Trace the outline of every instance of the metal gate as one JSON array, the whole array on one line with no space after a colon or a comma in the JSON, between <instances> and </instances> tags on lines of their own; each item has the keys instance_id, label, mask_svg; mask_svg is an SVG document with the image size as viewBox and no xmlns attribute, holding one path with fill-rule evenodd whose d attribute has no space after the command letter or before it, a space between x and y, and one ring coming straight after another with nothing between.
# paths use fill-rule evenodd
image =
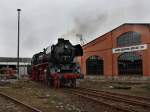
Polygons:
<instances>
[{"instance_id":1,"label":"metal gate","mask_svg":"<svg viewBox=\"0 0 150 112\"><path fill-rule=\"evenodd\" d=\"M124 53L119 56L118 59L118 73L121 75L141 75L143 74L142 61L142 56L135 52L127 52L129 53Z\"/></svg>"},{"instance_id":2,"label":"metal gate","mask_svg":"<svg viewBox=\"0 0 150 112\"><path fill-rule=\"evenodd\" d=\"M91 56L87 59L86 64L86 73L90 75L103 75L103 60L98 56Z\"/></svg>"}]
</instances>

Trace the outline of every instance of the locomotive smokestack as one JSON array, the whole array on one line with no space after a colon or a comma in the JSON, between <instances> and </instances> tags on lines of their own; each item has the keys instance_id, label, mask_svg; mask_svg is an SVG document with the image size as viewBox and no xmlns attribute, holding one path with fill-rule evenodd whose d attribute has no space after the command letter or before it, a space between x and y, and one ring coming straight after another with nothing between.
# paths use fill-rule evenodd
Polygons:
<instances>
[{"instance_id":1,"label":"locomotive smokestack","mask_svg":"<svg viewBox=\"0 0 150 112\"><path fill-rule=\"evenodd\" d=\"M64 40L64 38L58 38L58 43L65 41Z\"/></svg>"}]
</instances>

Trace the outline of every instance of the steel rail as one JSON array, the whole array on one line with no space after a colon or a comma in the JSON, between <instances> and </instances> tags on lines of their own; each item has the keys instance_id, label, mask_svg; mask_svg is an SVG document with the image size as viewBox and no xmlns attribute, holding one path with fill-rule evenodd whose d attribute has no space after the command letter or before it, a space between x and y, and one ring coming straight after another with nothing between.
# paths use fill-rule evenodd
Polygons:
<instances>
[{"instance_id":1,"label":"steel rail","mask_svg":"<svg viewBox=\"0 0 150 112\"><path fill-rule=\"evenodd\" d=\"M141 112L141 110L143 111L144 109L144 112L150 110L150 103L138 101L136 100L131 99L133 100L127 98L123 98L119 96L111 95L107 93L104 93L105 91L102 92L97 90L97 91L94 90L93 92L92 89L81 88L78 88L74 89L69 89L71 90L73 94L79 94L84 95L81 97L88 98L86 97L90 98L88 97L95 98L93 99L100 101L101 103L105 103L97 99L99 98L97 97L104 99L102 100L115 101L125 103L126 103L125 106L119 106L119 108L125 109L125 111L138 112L140 111ZM118 108L118 106L119 105L112 105L115 106ZM125 108L127 107L128 104L129 106L129 108ZM133 105L135 108L132 108ZM138 108L136 107L137 105L138 107Z\"/></svg>"},{"instance_id":2,"label":"steel rail","mask_svg":"<svg viewBox=\"0 0 150 112\"><path fill-rule=\"evenodd\" d=\"M5 94L1 92L0 91L0 96L1 96L7 99L19 104L29 109L34 112L42 112L42 111L36 108L24 103L20 101L15 98L12 98L12 97Z\"/></svg>"},{"instance_id":3,"label":"steel rail","mask_svg":"<svg viewBox=\"0 0 150 112\"><path fill-rule=\"evenodd\" d=\"M131 97L129 98L134 98L144 100L150 101L150 97L146 97L133 95L129 95L120 93L116 93L107 91L99 90L86 88L77 88L79 89L92 90L90 91L101 92L111 94L119 96L123 96L124 98L124 96L128 98Z\"/></svg>"},{"instance_id":4,"label":"steel rail","mask_svg":"<svg viewBox=\"0 0 150 112\"><path fill-rule=\"evenodd\" d=\"M96 98L95 98L88 96L84 95L86 94L78 93L73 93L71 94L76 95L84 98L95 102L99 103L103 105L108 106L114 109L125 112L138 112L138 111L130 109L119 107L121 106L112 105L112 104L101 101Z\"/></svg>"},{"instance_id":5,"label":"steel rail","mask_svg":"<svg viewBox=\"0 0 150 112\"><path fill-rule=\"evenodd\" d=\"M95 89L93 92L91 88L91 90L87 89L83 89L90 92L91 92L96 94L92 94L90 95L95 95L96 96L105 98L110 99L117 101L122 101L127 103L136 105L150 108L150 103L145 102L141 101L136 100L138 99L135 100L127 98L124 98L120 96L112 95L110 92L109 95L106 91L106 94L103 90L103 92L99 91L95 91ZM82 91L84 90L79 89ZM87 94L89 94L88 92Z\"/></svg>"}]
</instances>

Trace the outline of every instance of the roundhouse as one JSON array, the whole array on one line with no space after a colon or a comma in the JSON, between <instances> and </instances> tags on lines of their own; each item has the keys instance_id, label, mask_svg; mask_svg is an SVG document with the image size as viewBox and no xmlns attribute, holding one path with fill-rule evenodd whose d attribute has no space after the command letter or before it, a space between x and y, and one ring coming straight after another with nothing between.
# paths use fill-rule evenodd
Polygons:
<instances>
[{"instance_id":1,"label":"roundhouse","mask_svg":"<svg viewBox=\"0 0 150 112\"><path fill-rule=\"evenodd\" d=\"M84 74L90 75L94 75L115 76L138 76L150 76L150 24L130 23L126 23L122 25L105 34L88 43L83 46L84 54L79 60L80 66L81 64L81 69Z\"/></svg>"}]
</instances>

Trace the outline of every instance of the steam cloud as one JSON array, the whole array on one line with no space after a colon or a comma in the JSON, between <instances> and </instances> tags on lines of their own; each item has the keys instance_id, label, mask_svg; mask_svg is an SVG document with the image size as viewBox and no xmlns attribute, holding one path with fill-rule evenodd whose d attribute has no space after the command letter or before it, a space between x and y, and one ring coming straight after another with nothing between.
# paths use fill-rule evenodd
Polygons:
<instances>
[{"instance_id":1,"label":"steam cloud","mask_svg":"<svg viewBox=\"0 0 150 112\"><path fill-rule=\"evenodd\" d=\"M75 40L76 38L76 41L79 41L82 37L83 41L86 41L87 38L89 38L89 36L95 34L96 31L100 29L101 26L102 28L102 26L107 20L107 14L102 13L98 14L100 13L93 13L93 14L90 12L86 12L88 13L84 14L84 16L80 16L83 14L79 14L74 17L72 24L72 26L69 31L68 31L64 34L61 36L67 39L70 38L71 38Z\"/></svg>"},{"instance_id":2,"label":"steam cloud","mask_svg":"<svg viewBox=\"0 0 150 112\"><path fill-rule=\"evenodd\" d=\"M145 1L137 0L128 1L124 0L118 0L117 3L115 2L113 1L103 1L93 0L92 2L88 1L88 3L84 5L80 6L79 10L76 10L76 13L73 13L72 16L73 19L72 24L69 30L64 33L62 37L66 38L67 39L71 39L74 41L79 42L80 38L81 38L84 40L90 41L107 32L122 24L127 23L149 23L149 20L146 18L150 18L150 17L148 14L148 13L150 10L148 3L146 5ZM102 7L105 6L106 6L106 8ZM114 5L115 3L117 4L115 5ZM100 6L98 5L99 3L100 5Z\"/></svg>"}]
</instances>

